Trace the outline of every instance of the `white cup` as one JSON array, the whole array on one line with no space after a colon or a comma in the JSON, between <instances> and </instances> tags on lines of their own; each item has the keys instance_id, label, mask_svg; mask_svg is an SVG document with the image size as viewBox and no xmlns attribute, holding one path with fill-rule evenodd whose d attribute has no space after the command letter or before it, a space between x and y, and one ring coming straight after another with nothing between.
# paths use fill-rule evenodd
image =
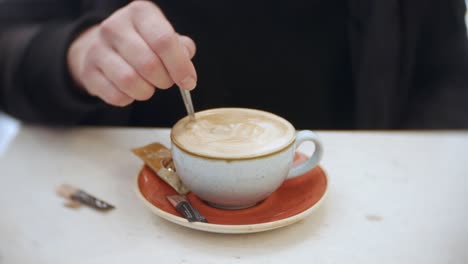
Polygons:
<instances>
[{"instance_id":1,"label":"white cup","mask_svg":"<svg viewBox=\"0 0 468 264\"><path fill-rule=\"evenodd\" d=\"M256 157L231 159L208 157L187 151L182 147L174 143L174 138L171 134L171 151L176 171L183 183L196 195L213 206L226 209L239 209L253 206L267 197L278 188L286 180L302 175L317 166L321 159L323 152L323 147L318 137L314 132L306 130L296 132L290 144L279 150ZM296 149L305 141L312 141L315 146L315 151L309 159L300 165L292 166Z\"/></svg>"}]
</instances>

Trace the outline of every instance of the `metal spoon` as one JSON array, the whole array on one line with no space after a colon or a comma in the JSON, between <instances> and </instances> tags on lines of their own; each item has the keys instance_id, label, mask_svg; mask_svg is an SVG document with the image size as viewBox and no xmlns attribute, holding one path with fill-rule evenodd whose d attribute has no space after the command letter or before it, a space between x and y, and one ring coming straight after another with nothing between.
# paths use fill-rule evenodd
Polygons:
<instances>
[{"instance_id":1,"label":"metal spoon","mask_svg":"<svg viewBox=\"0 0 468 264\"><path fill-rule=\"evenodd\" d=\"M183 89L179 87L184 103L185 107L186 107L187 113L189 117L192 121L195 121L195 118L194 109L191 97L190 91Z\"/></svg>"}]
</instances>

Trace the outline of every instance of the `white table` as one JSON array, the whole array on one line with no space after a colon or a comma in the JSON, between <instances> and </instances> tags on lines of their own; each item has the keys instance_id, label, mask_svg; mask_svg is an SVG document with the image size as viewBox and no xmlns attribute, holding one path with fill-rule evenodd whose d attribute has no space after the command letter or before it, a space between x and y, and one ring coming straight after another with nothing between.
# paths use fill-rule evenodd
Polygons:
<instances>
[{"instance_id":1,"label":"white table","mask_svg":"<svg viewBox=\"0 0 468 264\"><path fill-rule=\"evenodd\" d=\"M248 235L220 235L187 229L161 219L151 213L135 195L135 176L141 165L140 161L130 153L129 149L154 141L169 144L168 130L142 129L91 129L53 130L41 128L24 127L0 160L0 264L29 263L39 264L92 263L280 263L468 263L468 132L401 133L389 132L318 132L324 141L326 153L322 164L329 174L331 184L328 196L322 208L302 222L278 230ZM63 200L56 196L53 188L63 183L71 183L115 204L117 209L105 215L87 208L74 210L63 207ZM302 150L309 153L311 146L306 145Z\"/></svg>"}]
</instances>

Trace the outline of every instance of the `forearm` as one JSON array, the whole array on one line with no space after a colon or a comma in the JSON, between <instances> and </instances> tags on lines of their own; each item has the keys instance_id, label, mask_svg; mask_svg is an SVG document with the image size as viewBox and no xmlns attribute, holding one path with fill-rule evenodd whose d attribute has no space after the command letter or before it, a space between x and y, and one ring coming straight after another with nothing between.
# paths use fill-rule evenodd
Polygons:
<instances>
[{"instance_id":1,"label":"forearm","mask_svg":"<svg viewBox=\"0 0 468 264\"><path fill-rule=\"evenodd\" d=\"M66 66L63 59L69 40L73 35L73 23L68 22L59 24L48 24L11 27L2 32L0 57L1 69L1 104L4 111L24 121L40 123L55 123L60 124L77 122L87 111L91 110L92 104L90 99L80 95L74 91L73 83L69 79Z\"/></svg>"},{"instance_id":2,"label":"forearm","mask_svg":"<svg viewBox=\"0 0 468 264\"><path fill-rule=\"evenodd\" d=\"M33 119L36 112L24 90L24 86L20 84L20 75L18 72L24 53L27 49L28 45L33 37L40 31L40 25L25 25L23 26L3 26L0 30L0 109L16 117L22 118Z\"/></svg>"},{"instance_id":3,"label":"forearm","mask_svg":"<svg viewBox=\"0 0 468 264\"><path fill-rule=\"evenodd\" d=\"M77 34L88 27L98 22L106 16L106 12L96 13L91 11L84 15L73 16L51 23L41 20L34 19L34 23L19 20L2 25L0 29L0 109L26 122L67 125L83 122L89 114L97 110L101 105L100 101L80 91L71 79L66 62L66 54L70 44Z\"/></svg>"}]
</instances>

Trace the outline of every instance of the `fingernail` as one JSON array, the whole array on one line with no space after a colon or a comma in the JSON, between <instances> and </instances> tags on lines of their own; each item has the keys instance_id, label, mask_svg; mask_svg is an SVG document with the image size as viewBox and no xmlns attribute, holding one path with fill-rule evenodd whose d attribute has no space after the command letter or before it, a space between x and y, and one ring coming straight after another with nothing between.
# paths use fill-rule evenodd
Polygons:
<instances>
[{"instance_id":1,"label":"fingernail","mask_svg":"<svg viewBox=\"0 0 468 264\"><path fill-rule=\"evenodd\" d=\"M181 88L189 90L193 90L196 86L197 85L196 80L192 77L188 77L186 78L180 82L180 84Z\"/></svg>"}]
</instances>

